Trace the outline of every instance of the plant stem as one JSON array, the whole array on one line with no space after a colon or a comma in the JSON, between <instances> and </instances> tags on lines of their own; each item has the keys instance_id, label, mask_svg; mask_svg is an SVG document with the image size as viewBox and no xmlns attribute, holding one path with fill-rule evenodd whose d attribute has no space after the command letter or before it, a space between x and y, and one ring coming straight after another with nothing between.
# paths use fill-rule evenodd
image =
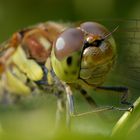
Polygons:
<instances>
[{"instance_id":1,"label":"plant stem","mask_svg":"<svg viewBox=\"0 0 140 140\"><path fill-rule=\"evenodd\" d=\"M133 131L139 126L140 126L140 118L139 120L140 116L140 97L134 102L133 106L134 104L134 109L130 111L125 112L122 116L118 121L114 127L112 131L111 136L121 135L125 135L129 134Z\"/></svg>"}]
</instances>

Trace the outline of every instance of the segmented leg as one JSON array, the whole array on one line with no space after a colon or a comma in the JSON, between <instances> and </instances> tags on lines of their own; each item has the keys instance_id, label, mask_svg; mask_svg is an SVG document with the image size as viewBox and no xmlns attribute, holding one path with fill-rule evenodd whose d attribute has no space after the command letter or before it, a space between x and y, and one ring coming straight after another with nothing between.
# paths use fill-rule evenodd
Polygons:
<instances>
[{"instance_id":1,"label":"segmented leg","mask_svg":"<svg viewBox=\"0 0 140 140\"><path fill-rule=\"evenodd\" d=\"M133 108L133 104L127 101L129 93L129 91L127 87L119 86L121 87L109 87L111 86L108 87L104 86L100 86L95 89L99 90L112 91L118 92L119 93L123 93L121 100L121 103L127 105L131 107L129 108Z\"/></svg>"},{"instance_id":2,"label":"segmented leg","mask_svg":"<svg viewBox=\"0 0 140 140\"><path fill-rule=\"evenodd\" d=\"M65 86L64 84L67 96L67 99L66 110L67 108L66 113L66 121L68 128L70 128L71 118L71 117L74 113L74 103L73 94L71 90L70 86L69 86L65 84Z\"/></svg>"},{"instance_id":3,"label":"segmented leg","mask_svg":"<svg viewBox=\"0 0 140 140\"><path fill-rule=\"evenodd\" d=\"M64 99L63 94L64 93L60 92L56 94L57 98L57 105L56 116L56 120L55 125L56 129L60 128L60 125L64 124L63 123L63 113L65 109L65 103Z\"/></svg>"},{"instance_id":4,"label":"segmented leg","mask_svg":"<svg viewBox=\"0 0 140 140\"><path fill-rule=\"evenodd\" d=\"M88 112L80 113L76 113L74 110L74 103L73 96L70 86L66 85L65 86L65 87L67 95L68 106L69 114L70 114L69 117L70 119L70 116L75 116L73 117L80 116L81 116L89 114L101 112L109 110L113 110L126 111L130 111L133 107L133 105L131 104L128 105L131 105L130 108L120 108L112 106L109 106L97 108L94 110L92 110ZM120 92L124 91L125 87L123 90L123 87L116 88L116 87L114 88L110 87L111 88L107 87L99 87L96 89L105 90L109 90L114 91L114 89L116 89L115 91L118 92L116 91ZM88 100L86 99L88 102L89 103L95 107L96 104L93 103L95 103L93 99L90 97L91 98L87 97L89 98ZM125 104L123 103L127 104L130 102L127 102L125 98L123 96L123 100L122 103ZM86 91L82 89L82 93L80 94L83 94L86 98L87 94L86 96Z\"/></svg>"},{"instance_id":5,"label":"segmented leg","mask_svg":"<svg viewBox=\"0 0 140 140\"><path fill-rule=\"evenodd\" d=\"M97 108L97 105L93 98L85 91L87 90L81 89L80 92L85 99L92 108Z\"/></svg>"},{"instance_id":6,"label":"segmented leg","mask_svg":"<svg viewBox=\"0 0 140 140\"><path fill-rule=\"evenodd\" d=\"M94 99L89 95L87 91L81 88L80 92L81 94L87 102L91 107L93 109L97 109L98 106L97 105ZM99 115L97 116L102 119L104 118L105 119L106 117L106 121L108 119L106 115L102 114L103 115L100 115L96 113L95 115Z\"/></svg>"}]
</instances>

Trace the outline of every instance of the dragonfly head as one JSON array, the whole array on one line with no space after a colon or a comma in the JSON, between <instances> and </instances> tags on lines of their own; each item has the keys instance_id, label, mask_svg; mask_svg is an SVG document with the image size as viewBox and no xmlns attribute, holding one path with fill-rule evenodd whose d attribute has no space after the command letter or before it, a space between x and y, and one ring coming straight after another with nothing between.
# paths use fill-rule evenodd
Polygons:
<instances>
[{"instance_id":1,"label":"dragonfly head","mask_svg":"<svg viewBox=\"0 0 140 140\"><path fill-rule=\"evenodd\" d=\"M97 75L101 78L100 79L106 75L110 69L113 63L114 56L116 55L116 47L115 42L112 36L110 34L110 36L106 38L104 37L111 33L103 26L97 23L93 22L86 22L82 24L77 28L71 28L67 29L60 34L54 43L53 47L52 56L51 55L52 60L52 64L54 71L59 78L64 81L70 83L72 83L80 79L90 84L94 84L96 75Z\"/></svg>"}]
</instances>

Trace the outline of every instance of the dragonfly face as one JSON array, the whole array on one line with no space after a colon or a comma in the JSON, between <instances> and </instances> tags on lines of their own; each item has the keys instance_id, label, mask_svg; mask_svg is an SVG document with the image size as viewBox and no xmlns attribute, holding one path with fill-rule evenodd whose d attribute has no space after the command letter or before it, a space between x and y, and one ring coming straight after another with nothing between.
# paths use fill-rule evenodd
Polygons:
<instances>
[{"instance_id":1,"label":"dragonfly face","mask_svg":"<svg viewBox=\"0 0 140 140\"><path fill-rule=\"evenodd\" d=\"M73 83L81 81L82 83L93 86L97 86L101 84L104 80L106 75L109 71L113 64L115 58L116 52L116 47L115 42L112 36L109 36L109 39L104 37L110 33L104 26L94 22L85 22L78 27L76 28L72 28L64 30L58 37L54 43L51 57L52 61L52 64L54 71L59 78L64 81L68 83Z\"/></svg>"},{"instance_id":2,"label":"dragonfly face","mask_svg":"<svg viewBox=\"0 0 140 140\"><path fill-rule=\"evenodd\" d=\"M67 94L68 108L69 114L74 114L74 106L72 92L71 88L78 88L80 92L91 106L95 108L97 106L95 101L88 95L85 86L92 87L94 89L101 90L114 91L126 94L122 96L121 103L132 106L126 99L128 92L128 88L124 87L106 87L100 86L104 81L107 74L110 70L115 60L116 54L116 45L114 39L109 31L103 26L95 22L87 22L83 23L77 27L72 27L66 24L51 22L47 22L33 27L28 28L15 33L10 40L1 45L0 50L0 102L5 101L5 95L8 93L20 96L29 95L35 92L41 92L43 88L45 93L53 93L57 92L58 100L63 105L65 98L61 97L58 93L64 93L64 90ZM104 110L113 109L112 107L103 109ZM62 110L58 105L59 111ZM121 110L127 110L126 108Z\"/></svg>"},{"instance_id":3,"label":"dragonfly face","mask_svg":"<svg viewBox=\"0 0 140 140\"><path fill-rule=\"evenodd\" d=\"M110 32L103 26L97 23L93 22L88 22L82 23L79 27L75 27L71 28L68 25L51 22L47 22L33 27L27 28L15 33L9 41L2 45L0 52L1 52L0 63L0 67L1 85L3 85L3 89L5 89L13 93L27 95L31 92L31 87L27 85L29 80L30 81L37 84L37 86L41 84L46 87L53 84L52 79L54 79L52 75L53 70L58 78L66 83L77 83L77 84L95 87L103 83L107 73L108 73L112 66L115 58L116 52L114 39L111 35L107 38L105 38ZM17 87L17 83L19 84Z\"/></svg>"}]
</instances>

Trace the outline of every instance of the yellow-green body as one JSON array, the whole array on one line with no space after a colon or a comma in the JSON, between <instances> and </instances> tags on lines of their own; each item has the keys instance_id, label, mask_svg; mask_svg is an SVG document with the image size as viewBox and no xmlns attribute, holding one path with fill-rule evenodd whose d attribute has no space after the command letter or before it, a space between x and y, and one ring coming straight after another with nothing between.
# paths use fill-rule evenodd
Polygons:
<instances>
[{"instance_id":1,"label":"yellow-green body","mask_svg":"<svg viewBox=\"0 0 140 140\"><path fill-rule=\"evenodd\" d=\"M91 61L90 55L93 55L88 52L86 62L84 56L83 46L78 50L72 53L61 60L57 59L54 49L54 43L57 38L64 30L68 28L68 26L60 23L51 22L47 22L34 27L32 27L16 33L13 36L9 41L2 45L1 51L0 62L0 83L2 83L0 87L1 88L11 93L18 95L29 95L32 91L29 83L27 82L29 81L33 82L35 87L38 88L38 83L44 80L44 77L46 77L46 86L54 84L54 77L53 72L59 80L72 85L76 84L82 86L95 87L103 83L107 74L110 70L115 60L116 54L116 47L115 42L112 36L109 37L107 41L111 44L111 50L108 54L102 53L99 58L100 60ZM71 66L67 64L67 60L69 56L72 58ZM45 73L41 66L45 67L48 73ZM7 52L13 47L13 51L9 53ZM91 63L91 64L86 67L87 63ZM2 95L3 90L1 90Z\"/></svg>"}]
</instances>

